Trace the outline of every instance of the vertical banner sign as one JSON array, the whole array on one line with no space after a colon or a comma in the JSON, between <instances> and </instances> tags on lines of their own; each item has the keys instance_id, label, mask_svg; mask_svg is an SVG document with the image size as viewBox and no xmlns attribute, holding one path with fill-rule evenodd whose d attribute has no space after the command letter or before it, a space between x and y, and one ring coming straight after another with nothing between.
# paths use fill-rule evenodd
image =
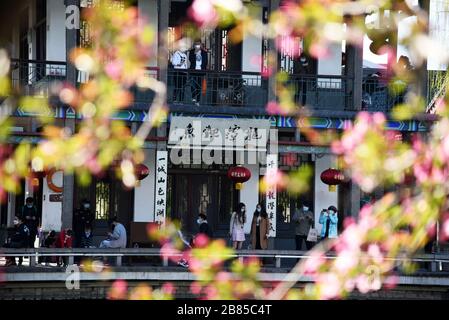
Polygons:
<instances>
[{"instance_id":1,"label":"vertical banner sign","mask_svg":"<svg viewBox=\"0 0 449 320\"><path fill-rule=\"evenodd\" d=\"M267 187L266 194L266 210L268 217L270 221L270 225L269 236L272 237L276 237L276 216L277 204L276 200L277 196L276 191L276 185L275 180L276 182L277 166L278 168L277 161L277 154L267 154L267 160L266 181L270 182Z\"/></svg>"},{"instance_id":2,"label":"vertical banner sign","mask_svg":"<svg viewBox=\"0 0 449 320\"><path fill-rule=\"evenodd\" d=\"M158 224L164 225L166 216L166 203L167 181L167 171L168 151L157 151L156 166L156 176L155 199L155 214L154 221L160 223Z\"/></svg>"}]
</instances>

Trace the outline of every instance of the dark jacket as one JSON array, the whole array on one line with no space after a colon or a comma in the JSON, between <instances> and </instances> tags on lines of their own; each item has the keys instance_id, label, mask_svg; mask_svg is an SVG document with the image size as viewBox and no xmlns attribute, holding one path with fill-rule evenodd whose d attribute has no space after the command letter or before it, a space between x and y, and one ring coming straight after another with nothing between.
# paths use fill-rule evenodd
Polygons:
<instances>
[{"instance_id":1,"label":"dark jacket","mask_svg":"<svg viewBox=\"0 0 449 320\"><path fill-rule=\"evenodd\" d=\"M88 225L92 226L93 221L94 219L93 215L89 209L80 208L75 211L74 216L74 229L75 233L79 234L84 231L86 225Z\"/></svg>"},{"instance_id":2,"label":"dark jacket","mask_svg":"<svg viewBox=\"0 0 449 320\"><path fill-rule=\"evenodd\" d=\"M206 222L204 222L200 224L199 229L199 234L204 234L210 238L213 236L212 231L208 223Z\"/></svg>"},{"instance_id":3,"label":"dark jacket","mask_svg":"<svg viewBox=\"0 0 449 320\"><path fill-rule=\"evenodd\" d=\"M44 241L44 247L50 248L51 247L55 247L56 243L56 238L55 236L51 236L49 235Z\"/></svg>"},{"instance_id":4,"label":"dark jacket","mask_svg":"<svg viewBox=\"0 0 449 320\"><path fill-rule=\"evenodd\" d=\"M190 69L193 70L195 70L196 66L196 58L195 49L191 49L189 52ZM208 65L208 57L207 52L203 49L201 49L202 62L201 66L201 70L206 70Z\"/></svg>"},{"instance_id":5,"label":"dark jacket","mask_svg":"<svg viewBox=\"0 0 449 320\"><path fill-rule=\"evenodd\" d=\"M305 54L301 54L297 61L295 61L294 66L294 74L309 75L311 75L315 74L316 70L316 61L311 57Z\"/></svg>"},{"instance_id":6,"label":"dark jacket","mask_svg":"<svg viewBox=\"0 0 449 320\"><path fill-rule=\"evenodd\" d=\"M30 233L29 229L26 225L26 224L23 223L21 224L15 228L15 232L13 234L10 239L10 242L13 244L15 248L24 248L28 247L29 243L29 239Z\"/></svg>"},{"instance_id":7,"label":"dark jacket","mask_svg":"<svg viewBox=\"0 0 449 320\"><path fill-rule=\"evenodd\" d=\"M93 232L91 231L89 236L88 237L84 231L82 235L81 237L80 246L82 248L88 248L92 246L93 246Z\"/></svg>"},{"instance_id":8,"label":"dark jacket","mask_svg":"<svg viewBox=\"0 0 449 320\"><path fill-rule=\"evenodd\" d=\"M22 209L22 218L25 223L28 227L29 229L33 229L33 230L37 229L37 227L39 223L39 218L36 206L33 205L30 209L27 205L24 205Z\"/></svg>"}]
</instances>

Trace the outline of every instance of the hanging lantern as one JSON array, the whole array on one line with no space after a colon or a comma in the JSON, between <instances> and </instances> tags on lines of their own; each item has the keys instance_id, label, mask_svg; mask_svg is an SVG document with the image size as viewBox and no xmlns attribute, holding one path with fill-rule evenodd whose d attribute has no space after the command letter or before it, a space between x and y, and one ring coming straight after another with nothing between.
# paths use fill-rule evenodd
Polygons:
<instances>
[{"instance_id":1,"label":"hanging lantern","mask_svg":"<svg viewBox=\"0 0 449 320\"><path fill-rule=\"evenodd\" d=\"M149 174L149 168L143 164L138 164L136 165L135 166L135 171L136 179L139 181L145 179Z\"/></svg>"},{"instance_id":2,"label":"hanging lantern","mask_svg":"<svg viewBox=\"0 0 449 320\"><path fill-rule=\"evenodd\" d=\"M251 178L251 174L250 170L244 167L240 166L236 166L229 169L227 175L229 179L236 183L236 189L240 191L243 187L243 183L247 181Z\"/></svg>"},{"instance_id":3,"label":"hanging lantern","mask_svg":"<svg viewBox=\"0 0 449 320\"><path fill-rule=\"evenodd\" d=\"M336 186L342 183L345 179L344 175L341 171L336 169L331 168L326 170L321 173L320 177L323 183L329 185L329 191L331 192L335 192L336 190Z\"/></svg>"}]
</instances>

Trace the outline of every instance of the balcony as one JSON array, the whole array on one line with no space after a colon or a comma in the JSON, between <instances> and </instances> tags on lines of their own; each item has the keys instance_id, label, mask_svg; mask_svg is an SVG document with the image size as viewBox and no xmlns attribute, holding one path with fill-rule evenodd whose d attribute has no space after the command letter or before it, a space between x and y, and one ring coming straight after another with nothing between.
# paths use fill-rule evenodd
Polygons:
<instances>
[{"instance_id":1,"label":"balcony","mask_svg":"<svg viewBox=\"0 0 449 320\"><path fill-rule=\"evenodd\" d=\"M362 105L361 110L375 112L382 112L387 113L391 111L394 106L405 102L405 96L407 93L408 87L407 83L400 81L389 81L388 79L375 75L371 75L364 78L362 85Z\"/></svg>"},{"instance_id":2,"label":"balcony","mask_svg":"<svg viewBox=\"0 0 449 320\"><path fill-rule=\"evenodd\" d=\"M352 80L346 77L341 76L321 75L290 75L287 85L294 93L294 98L295 104L300 106L305 105L312 109L329 110L351 110L352 94L351 88Z\"/></svg>"},{"instance_id":3,"label":"balcony","mask_svg":"<svg viewBox=\"0 0 449 320\"><path fill-rule=\"evenodd\" d=\"M167 99L172 111L177 112L203 112L245 114L266 114L265 109L268 99L268 81L261 73L253 72L206 71L169 69L167 73ZM352 111L353 99L353 80L343 76L321 75L290 75L287 85L294 93L293 97L297 105L306 105L313 110ZM11 79L13 88L24 95L50 96L51 84L56 81L66 81L66 62L54 61L44 61L11 59ZM385 79L371 75L364 77L362 85L362 103L361 110L384 112L390 112L393 106L403 101L408 88L405 83L390 83ZM131 109L146 110L154 97L154 92L150 90L143 90L132 86L131 91L134 96L134 102ZM155 67L146 67L147 77L159 78L159 69ZM90 76L78 71L77 78L78 83L86 82Z\"/></svg>"},{"instance_id":4,"label":"balcony","mask_svg":"<svg viewBox=\"0 0 449 320\"><path fill-rule=\"evenodd\" d=\"M268 80L262 77L261 73L253 72L206 71L171 69L168 72L168 103L176 108L176 105L203 106L241 107L264 108L267 102L268 96Z\"/></svg>"},{"instance_id":5,"label":"balcony","mask_svg":"<svg viewBox=\"0 0 449 320\"><path fill-rule=\"evenodd\" d=\"M51 88L51 84L56 81L64 81L66 78L66 62L50 61L22 60L13 59L11 61L11 76L12 88L24 95L49 96Z\"/></svg>"}]
</instances>

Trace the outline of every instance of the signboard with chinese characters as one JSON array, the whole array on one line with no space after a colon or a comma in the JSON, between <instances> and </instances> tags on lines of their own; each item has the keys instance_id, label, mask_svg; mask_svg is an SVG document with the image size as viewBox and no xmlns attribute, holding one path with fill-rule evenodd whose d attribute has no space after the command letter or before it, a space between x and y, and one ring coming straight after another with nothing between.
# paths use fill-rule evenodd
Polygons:
<instances>
[{"instance_id":1,"label":"signboard with chinese characters","mask_svg":"<svg viewBox=\"0 0 449 320\"><path fill-rule=\"evenodd\" d=\"M272 237L276 237L276 224L277 196L276 183L271 183L267 185L266 194L266 210L268 217L270 221L270 225L269 236ZM277 173L277 169L278 165L277 160L277 154L267 154L267 165L266 176L271 178L266 179L269 181L274 182L277 180L272 177L275 177Z\"/></svg>"},{"instance_id":2,"label":"signboard with chinese characters","mask_svg":"<svg viewBox=\"0 0 449 320\"><path fill-rule=\"evenodd\" d=\"M167 179L167 175L168 151L157 151L156 158L156 174L155 197L155 214L154 221L161 224L165 224L166 212L166 205Z\"/></svg>"},{"instance_id":3,"label":"signboard with chinese characters","mask_svg":"<svg viewBox=\"0 0 449 320\"><path fill-rule=\"evenodd\" d=\"M172 145L176 145L180 147L197 147L206 146L218 148L229 146L230 148L235 147L239 147L251 150L256 149L265 151L271 123L269 119L237 119L231 118L227 119L213 118L205 118L177 116L173 116L171 120L168 144Z\"/></svg>"}]
</instances>

